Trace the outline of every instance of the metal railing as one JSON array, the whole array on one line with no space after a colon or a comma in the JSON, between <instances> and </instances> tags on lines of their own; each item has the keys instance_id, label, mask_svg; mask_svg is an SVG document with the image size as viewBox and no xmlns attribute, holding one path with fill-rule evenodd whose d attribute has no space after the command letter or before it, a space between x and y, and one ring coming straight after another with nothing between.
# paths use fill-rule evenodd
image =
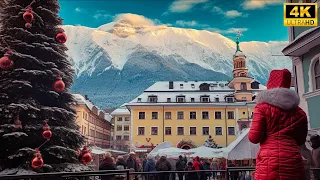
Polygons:
<instances>
[{"instance_id":1,"label":"metal railing","mask_svg":"<svg viewBox=\"0 0 320 180\"><path fill-rule=\"evenodd\" d=\"M144 172L131 172L128 170L112 170L94 171L72 172L64 172L46 173L42 173L23 175L6 175L0 176L0 180L100 180L105 178L103 177L121 177L117 179L128 180L134 179L136 178L142 180L149 180L148 176L149 177L165 177L165 179L161 178L162 179L156 178L158 180L171 180L178 179L179 174L186 177L190 173L196 173L199 175L203 175L206 177L212 177L214 174L216 179L227 180L231 179L232 180L236 180L242 176L249 176L249 179L253 180L252 176L253 176L251 172L255 171L255 168L251 167L230 167L225 170L209 170L187 171L166 171ZM310 168L310 171L320 173L320 168ZM311 180L317 180L317 178L312 177Z\"/></svg>"}]
</instances>

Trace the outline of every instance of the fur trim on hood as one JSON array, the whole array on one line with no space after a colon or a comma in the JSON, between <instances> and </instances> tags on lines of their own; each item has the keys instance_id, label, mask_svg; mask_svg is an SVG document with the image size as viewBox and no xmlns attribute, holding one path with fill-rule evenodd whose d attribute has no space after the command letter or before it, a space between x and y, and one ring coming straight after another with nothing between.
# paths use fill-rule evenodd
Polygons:
<instances>
[{"instance_id":1,"label":"fur trim on hood","mask_svg":"<svg viewBox=\"0 0 320 180\"><path fill-rule=\"evenodd\" d=\"M257 103L267 103L273 106L275 106L285 110L290 110L295 108L299 106L300 100L300 99L297 93L289 89L285 88L275 88L273 89L272 89L260 92L257 97Z\"/></svg>"}]
</instances>

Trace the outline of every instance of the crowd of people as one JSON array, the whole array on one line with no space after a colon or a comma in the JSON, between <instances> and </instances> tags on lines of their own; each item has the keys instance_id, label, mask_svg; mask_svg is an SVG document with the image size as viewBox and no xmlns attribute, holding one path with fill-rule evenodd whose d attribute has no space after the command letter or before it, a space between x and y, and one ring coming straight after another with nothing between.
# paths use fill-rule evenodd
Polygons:
<instances>
[{"instance_id":1,"label":"crowd of people","mask_svg":"<svg viewBox=\"0 0 320 180\"><path fill-rule=\"evenodd\" d=\"M112 157L111 154L106 154L100 164L99 169L102 170L123 170L128 169L132 172L139 172L136 174L131 175L130 179L133 180L201 180L210 180L221 179L226 178L226 174L224 170L227 168L227 164L225 160L215 159L206 159L198 157L193 158L188 160L186 156L181 156L176 160L163 156L159 157L145 156L142 161L136 157L135 153L131 152L126 160L123 156L119 156L116 158ZM230 172L229 177L233 180L251 180L253 176L252 171L251 173L239 172ZM113 180L117 179L121 180L125 179L125 175L119 175L109 176L111 175L101 177L102 180ZM229 167L235 167L239 165L234 162L229 161L228 164ZM167 173L168 171L177 171L177 173ZM162 172L167 172L165 173L160 173Z\"/></svg>"}]
</instances>

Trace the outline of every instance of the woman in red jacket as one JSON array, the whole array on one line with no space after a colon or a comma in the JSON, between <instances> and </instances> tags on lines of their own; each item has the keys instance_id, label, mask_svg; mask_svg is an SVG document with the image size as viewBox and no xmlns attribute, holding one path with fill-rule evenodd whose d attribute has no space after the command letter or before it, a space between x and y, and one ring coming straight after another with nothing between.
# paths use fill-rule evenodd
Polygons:
<instances>
[{"instance_id":1,"label":"woman in red jacket","mask_svg":"<svg viewBox=\"0 0 320 180\"><path fill-rule=\"evenodd\" d=\"M305 112L298 106L300 102L299 98L296 92L290 90L291 74L287 69L282 70L273 70L270 75L267 85L267 90L259 93L257 99L257 104L255 108L252 123L248 137L251 142L256 144L260 142L260 149L257 155L256 162L255 180L305 180L305 174L303 161L299 150L299 146L305 143L308 129L308 122Z\"/></svg>"}]
</instances>

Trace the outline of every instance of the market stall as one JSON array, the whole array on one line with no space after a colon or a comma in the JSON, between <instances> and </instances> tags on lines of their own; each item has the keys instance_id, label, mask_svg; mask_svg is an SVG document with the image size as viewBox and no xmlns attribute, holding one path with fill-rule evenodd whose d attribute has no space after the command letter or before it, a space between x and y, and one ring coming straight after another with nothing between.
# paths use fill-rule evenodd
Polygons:
<instances>
[{"instance_id":1,"label":"market stall","mask_svg":"<svg viewBox=\"0 0 320 180\"><path fill-rule=\"evenodd\" d=\"M229 160L240 160L251 159L255 159L260 147L260 145L251 143L248 138L248 134L250 129L246 129L242 131L242 133L237 137L238 138L225 148L223 148L223 157Z\"/></svg>"},{"instance_id":2,"label":"market stall","mask_svg":"<svg viewBox=\"0 0 320 180\"><path fill-rule=\"evenodd\" d=\"M197 157L208 158L222 158L223 156L223 151L222 147L221 149L212 148L203 146L199 146L201 147L191 149L187 151L191 154L188 156L192 157L196 157L199 156Z\"/></svg>"}]
</instances>

